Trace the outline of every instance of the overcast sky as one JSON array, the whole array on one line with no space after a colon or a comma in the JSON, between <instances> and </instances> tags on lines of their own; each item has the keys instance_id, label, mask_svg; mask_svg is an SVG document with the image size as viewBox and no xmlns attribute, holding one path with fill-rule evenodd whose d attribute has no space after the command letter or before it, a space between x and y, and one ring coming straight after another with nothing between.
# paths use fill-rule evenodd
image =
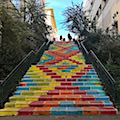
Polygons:
<instances>
[{"instance_id":1,"label":"overcast sky","mask_svg":"<svg viewBox=\"0 0 120 120\"><path fill-rule=\"evenodd\" d=\"M79 3L79 4L84 0L46 0L47 6L47 7L51 8L50 7L54 9L55 17L57 25L58 31L58 35L62 35L66 37L68 33L68 31L66 31L61 23L62 23L64 19L63 12L64 11L66 7L71 6L72 1L75 3Z\"/></svg>"}]
</instances>

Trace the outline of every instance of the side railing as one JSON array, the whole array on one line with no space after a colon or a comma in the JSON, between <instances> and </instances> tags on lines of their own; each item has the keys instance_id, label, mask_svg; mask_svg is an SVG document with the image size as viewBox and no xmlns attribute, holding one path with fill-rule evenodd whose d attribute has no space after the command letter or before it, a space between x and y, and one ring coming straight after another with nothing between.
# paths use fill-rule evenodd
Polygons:
<instances>
[{"instance_id":1,"label":"side railing","mask_svg":"<svg viewBox=\"0 0 120 120\"><path fill-rule=\"evenodd\" d=\"M35 63L39 62L40 59L46 49L48 49L51 43L51 41L47 41L49 42L44 42L37 52L36 51L36 56L33 64L37 64Z\"/></svg>"},{"instance_id":2,"label":"side railing","mask_svg":"<svg viewBox=\"0 0 120 120\"><path fill-rule=\"evenodd\" d=\"M24 75L32 63L35 57L35 53L32 51L18 64L12 71L4 80L0 85L0 107L3 107L4 103L7 99L8 96L14 91L20 80Z\"/></svg>"},{"instance_id":3,"label":"side railing","mask_svg":"<svg viewBox=\"0 0 120 120\"><path fill-rule=\"evenodd\" d=\"M12 93L16 88L18 85L21 79L25 74L29 68L32 64L36 64L39 60L46 48L48 48L50 44L50 42L48 43L44 42L43 44L37 52L32 51L17 65L8 76L4 79L2 83L0 83L0 106L1 108L4 107L4 103L5 103L7 99Z\"/></svg>"},{"instance_id":4,"label":"side railing","mask_svg":"<svg viewBox=\"0 0 120 120\"><path fill-rule=\"evenodd\" d=\"M91 61L89 57L88 58L89 54L89 53L85 46L84 47L83 42L79 42L77 39L76 41L74 41L78 46L81 51L82 49L82 52L85 58L87 64L91 64Z\"/></svg>"},{"instance_id":5,"label":"side railing","mask_svg":"<svg viewBox=\"0 0 120 120\"><path fill-rule=\"evenodd\" d=\"M116 94L115 85L115 81L114 79L110 74L105 67L98 58L92 50L88 51L86 47L84 45L84 41L81 42L77 41L77 45L78 45L80 49L80 46L82 50L86 60L86 63L92 63L92 65L93 65L95 69L98 74L99 77L105 86L105 90L108 95L109 93L109 95L112 99L115 104L116 98Z\"/></svg>"},{"instance_id":6,"label":"side railing","mask_svg":"<svg viewBox=\"0 0 120 120\"><path fill-rule=\"evenodd\" d=\"M105 88L106 93L108 93L110 97L111 97L114 102L116 101L116 95L115 84L115 80L114 79L110 74L105 67L98 58L92 50L90 50L89 55L94 67L96 70L98 74L98 75L103 83L104 83L105 87Z\"/></svg>"}]
</instances>

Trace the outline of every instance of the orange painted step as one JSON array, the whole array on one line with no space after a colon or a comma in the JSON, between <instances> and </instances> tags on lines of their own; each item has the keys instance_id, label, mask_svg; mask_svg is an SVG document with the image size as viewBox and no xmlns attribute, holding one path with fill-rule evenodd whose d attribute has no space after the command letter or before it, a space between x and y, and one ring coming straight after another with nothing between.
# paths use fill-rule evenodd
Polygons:
<instances>
[{"instance_id":1,"label":"orange painted step","mask_svg":"<svg viewBox=\"0 0 120 120\"><path fill-rule=\"evenodd\" d=\"M39 97L39 101L53 101L57 100L60 101L67 100L71 100L75 101L73 100L78 101L89 101L87 100L91 101L95 100L95 97L91 95L81 95L83 96L79 95L55 95L49 96L51 95L47 96L41 96Z\"/></svg>"},{"instance_id":2,"label":"orange painted step","mask_svg":"<svg viewBox=\"0 0 120 120\"><path fill-rule=\"evenodd\" d=\"M33 107L27 107L29 108L24 108L18 111L18 115L50 115L51 107L35 107L37 108Z\"/></svg>"},{"instance_id":3,"label":"orange painted step","mask_svg":"<svg viewBox=\"0 0 120 120\"><path fill-rule=\"evenodd\" d=\"M72 95L77 94L82 95L86 95L88 93L86 91L76 90L55 90L51 91L48 91L48 95Z\"/></svg>"}]
</instances>

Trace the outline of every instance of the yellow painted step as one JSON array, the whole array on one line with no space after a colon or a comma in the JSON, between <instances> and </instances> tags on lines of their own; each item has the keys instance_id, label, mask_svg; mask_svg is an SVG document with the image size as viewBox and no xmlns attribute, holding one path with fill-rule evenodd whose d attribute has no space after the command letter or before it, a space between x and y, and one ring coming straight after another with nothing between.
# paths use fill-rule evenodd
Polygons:
<instances>
[{"instance_id":1,"label":"yellow painted step","mask_svg":"<svg viewBox=\"0 0 120 120\"><path fill-rule=\"evenodd\" d=\"M16 112L20 109L18 108L6 108L4 109L0 109L0 116L14 116L18 114L18 112Z\"/></svg>"},{"instance_id":2,"label":"yellow painted step","mask_svg":"<svg viewBox=\"0 0 120 120\"><path fill-rule=\"evenodd\" d=\"M11 102L15 101L13 102L22 101L28 101L26 102L38 101L39 96L24 96L21 95L17 96L13 96L9 98Z\"/></svg>"},{"instance_id":3,"label":"yellow painted step","mask_svg":"<svg viewBox=\"0 0 120 120\"><path fill-rule=\"evenodd\" d=\"M29 75L30 78L43 78L48 79L46 78L50 78L52 77L45 74L40 74L42 75Z\"/></svg>"},{"instance_id":4,"label":"yellow painted step","mask_svg":"<svg viewBox=\"0 0 120 120\"><path fill-rule=\"evenodd\" d=\"M26 78L29 79L27 80L31 79L35 82L50 82L54 81L54 80L50 78ZM22 80L27 79L25 78L24 78L20 81L24 81Z\"/></svg>"},{"instance_id":5,"label":"yellow painted step","mask_svg":"<svg viewBox=\"0 0 120 120\"><path fill-rule=\"evenodd\" d=\"M40 71L35 71L29 72L29 71L25 74L28 75L35 75L44 74L44 72Z\"/></svg>"},{"instance_id":6,"label":"yellow painted step","mask_svg":"<svg viewBox=\"0 0 120 120\"><path fill-rule=\"evenodd\" d=\"M47 92L45 91L23 91L22 90L21 95L25 95L29 96L40 95L38 96L43 95L47 95Z\"/></svg>"},{"instance_id":7,"label":"yellow painted step","mask_svg":"<svg viewBox=\"0 0 120 120\"><path fill-rule=\"evenodd\" d=\"M5 104L5 108L20 108L29 107L29 104L32 102L20 101L18 102L8 102Z\"/></svg>"}]
</instances>

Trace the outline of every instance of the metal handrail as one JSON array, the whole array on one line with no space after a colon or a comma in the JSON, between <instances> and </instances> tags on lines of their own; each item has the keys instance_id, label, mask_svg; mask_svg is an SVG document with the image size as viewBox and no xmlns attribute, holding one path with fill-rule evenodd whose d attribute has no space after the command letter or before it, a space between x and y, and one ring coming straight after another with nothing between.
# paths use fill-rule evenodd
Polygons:
<instances>
[{"instance_id":1,"label":"metal handrail","mask_svg":"<svg viewBox=\"0 0 120 120\"><path fill-rule=\"evenodd\" d=\"M99 77L104 84L105 86L106 93L110 94L109 95L112 99L111 100L115 103L117 100L117 95L115 85L115 80L114 79L107 70L98 58L92 50L89 52L89 56L93 64L93 65L97 72Z\"/></svg>"},{"instance_id":2,"label":"metal handrail","mask_svg":"<svg viewBox=\"0 0 120 120\"><path fill-rule=\"evenodd\" d=\"M92 51L94 50L90 50L88 53L88 51L84 44L82 44L86 41L85 40L81 42L81 44L83 48L88 55L92 54L96 60L97 60L101 67L108 76L110 79L110 81L113 85L115 82L115 81L113 77L111 75L107 70L100 60L98 58L94 52ZM90 57L90 56L89 55L89 57Z\"/></svg>"},{"instance_id":3,"label":"metal handrail","mask_svg":"<svg viewBox=\"0 0 120 120\"><path fill-rule=\"evenodd\" d=\"M112 77L110 73L109 73L105 67L98 58L95 53L94 53L91 49L89 53L92 54L97 61L100 65L103 70L107 75L110 79L109 79L112 84L116 83L115 82L114 78Z\"/></svg>"},{"instance_id":4,"label":"metal handrail","mask_svg":"<svg viewBox=\"0 0 120 120\"><path fill-rule=\"evenodd\" d=\"M50 44L46 45L48 43L44 42L40 48L36 53L33 51L29 52L29 54L27 54L25 58L15 67L12 71L3 81L2 83L1 81L0 88L0 107L3 107L4 105L4 103L10 95L16 88L16 87L19 83L19 82L24 75L32 64L35 63L37 63L36 59L37 60L39 60L42 55L47 47L49 47Z\"/></svg>"},{"instance_id":5,"label":"metal handrail","mask_svg":"<svg viewBox=\"0 0 120 120\"><path fill-rule=\"evenodd\" d=\"M27 56L15 67L12 71L5 79L0 85L0 107L3 107L4 106L4 102L6 101L8 97L16 88L16 87L21 79L29 68L33 61L35 57L35 54L32 50L31 53L30 51L28 55L27 53Z\"/></svg>"},{"instance_id":6,"label":"metal handrail","mask_svg":"<svg viewBox=\"0 0 120 120\"><path fill-rule=\"evenodd\" d=\"M86 60L86 63L91 64L90 56L89 58L88 55L89 57L89 52L88 51L84 45L85 44L83 44L85 40L81 41L79 44L81 47Z\"/></svg>"},{"instance_id":7,"label":"metal handrail","mask_svg":"<svg viewBox=\"0 0 120 120\"><path fill-rule=\"evenodd\" d=\"M88 51L84 44L82 44L86 41L82 41L84 42L81 42L81 46L85 53L87 59L89 59L93 65L97 72L99 77L105 85L106 91L109 95L109 97L110 95L112 99L115 103L116 99L116 95L115 82L114 78L113 78L101 62L92 50L91 49L88 53Z\"/></svg>"},{"instance_id":8,"label":"metal handrail","mask_svg":"<svg viewBox=\"0 0 120 120\"><path fill-rule=\"evenodd\" d=\"M5 83L8 79L19 67L31 54L35 54L33 50L29 52L21 61L10 73L3 81L1 84L1 86L5 84Z\"/></svg>"},{"instance_id":9,"label":"metal handrail","mask_svg":"<svg viewBox=\"0 0 120 120\"><path fill-rule=\"evenodd\" d=\"M85 41L82 41L81 44L82 47L86 53L87 54L89 54L88 50L86 48L83 43Z\"/></svg>"},{"instance_id":10,"label":"metal handrail","mask_svg":"<svg viewBox=\"0 0 120 120\"><path fill-rule=\"evenodd\" d=\"M36 58L35 56L34 64L37 64L37 61L38 63L42 55L46 48L47 50L50 44L50 41L47 41L46 43L45 41L36 53Z\"/></svg>"}]
</instances>

